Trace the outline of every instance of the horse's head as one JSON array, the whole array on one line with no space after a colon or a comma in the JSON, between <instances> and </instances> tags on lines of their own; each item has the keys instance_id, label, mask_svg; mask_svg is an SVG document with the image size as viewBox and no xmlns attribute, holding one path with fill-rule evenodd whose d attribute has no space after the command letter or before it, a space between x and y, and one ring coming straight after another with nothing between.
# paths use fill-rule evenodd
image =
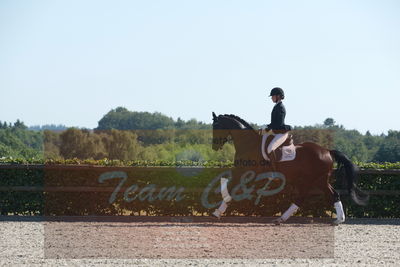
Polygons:
<instances>
[{"instance_id":1,"label":"horse's head","mask_svg":"<svg viewBox=\"0 0 400 267\"><path fill-rule=\"evenodd\" d=\"M227 142L229 134L229 131L225 129L225 125L224 120L222 116L218 116L213 112L212 111L213 119L213 128L212 149L216 151L220 149L222 149L223 145Z\"/></svg>"},{"instance_id":2,"label":"horse's head","mask_svg":"<svg viewBox=\"0 0 400 267\"><path fill-rule=\"evenodd\" d=\"M216 116L214 112L212 112L213 118L213 143L212 148L215 150L220 150L223 146L231 137L234 142L235 137L239 132L242 133L244 132L243 130L251 130L246 132L246 134L250 132L257 135L257 134L251 125L239 117L232 114L228 114Z\"/></svg>"},{"instance_id":3,"label":"horse's head","mask_svg":"<svg viewBox=\"0 0 400 267\"><path fill-rule=\"evenodd\" d=\"M231 130L233 129L232 120L226 116L222 115L216 116L217 115L213 112L212 112L213 118L213 142L212 146L213 150L217 150L222 149L223 145L228 141L230 136L231 136Z\"/></svg>"}]
</instances>

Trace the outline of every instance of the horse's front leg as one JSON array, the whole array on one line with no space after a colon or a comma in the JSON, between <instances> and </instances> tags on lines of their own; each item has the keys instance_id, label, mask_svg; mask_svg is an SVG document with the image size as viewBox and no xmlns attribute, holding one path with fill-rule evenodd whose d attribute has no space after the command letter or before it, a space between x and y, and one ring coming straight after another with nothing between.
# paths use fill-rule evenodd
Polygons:
<instances>
[{"instance_id":1,"label":"horse's front leg","mask_svg":"<svg viewBox=\"0 0 400 267\"><path fill-rule=\"evenodd\" d=\"M277 219L276 218L273 222L277 225L278 225L288 220L299 208L300 207L295 204L296 203L292 203L290 207Z\"/></svg>"},{"instance_id":2,"label":"horse's front leg","mask_svg":"<svg viewBox=\"0 0 400 267\"><path fill-rule=\"evenodd\" d=\"M226 204L232 200L232 198L229 193L228 190L227 186L228 180L227 178L221 178L220 183L221 181L221 193L223 200L219 208L215 210L212 214L219 219L220 219L223 213L225 212L228 205Z\"/></svg>"}]
</instances>

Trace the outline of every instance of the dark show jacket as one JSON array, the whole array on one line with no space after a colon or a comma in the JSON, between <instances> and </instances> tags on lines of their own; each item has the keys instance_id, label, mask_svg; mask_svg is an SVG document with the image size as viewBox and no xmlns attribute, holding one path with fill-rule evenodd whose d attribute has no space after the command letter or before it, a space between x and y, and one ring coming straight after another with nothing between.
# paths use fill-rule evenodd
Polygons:
<instances>
[{"instance_id":1,"label":"dark show jacket","mask_svg":"<svg viewBox=\"0 0 400 267\"><path fill-rule=\"evenodd\" d=\"M281 130L288 131L292 129L290 125L285 125L284 120L285 120L286 112L285 108L282 102L278 102L274 107L271 114L271 123L267 125L268 129L275 130Z\"/></svg>"}]
</instances>

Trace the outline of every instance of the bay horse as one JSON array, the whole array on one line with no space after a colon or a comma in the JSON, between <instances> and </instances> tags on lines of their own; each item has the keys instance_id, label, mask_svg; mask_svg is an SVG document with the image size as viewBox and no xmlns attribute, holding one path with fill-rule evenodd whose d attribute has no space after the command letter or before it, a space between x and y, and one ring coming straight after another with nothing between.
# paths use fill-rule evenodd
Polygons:
<instances>
[{"instance_id":1,"label":"bay horse","mask_svg":"<svg viewBox=\"0 0 400 267\"><path fill-rule=\"evenodd\" d=\"M338 170L343 170L348 192L355 203L359 205L365 205L368 200L368 195L360 190L356 185L357 167L350 161L348 157L339 151L326 149L317 144L310 142L306 142L295 145L296 151L296 157L290 161L275 162L274 164L254 164L250 167L257 173L265 172L267 170L282 173L285 177L286 181L290 182L299 193L289 208L278 219L274 220L275 225L284 222L302 206L304 201L311 195L312 190L319 189L335 207L337 219L332 223L336 225L345 222L345 216L339 194L331 185L329 181L334 169L334 161L338 166ZM244 162L249 159L252 162L263 162L262 152L261 154L262 135L260 131L255 129L248 123L238 116L225 114L217 116L213 111L213 142L212 146L213 150L220 150L227 141L232 139L235 150L234 162ZM227 207L226 203L232 199L229 194L230 189L232 189L233 183L228 184L227 179L221 178L221 193L224 199L221 211L216 210L214 215L219 218ZM232 168L232 180L238 179L239 173L234 171L239 168Z\"/></svg>"}]
</instances>

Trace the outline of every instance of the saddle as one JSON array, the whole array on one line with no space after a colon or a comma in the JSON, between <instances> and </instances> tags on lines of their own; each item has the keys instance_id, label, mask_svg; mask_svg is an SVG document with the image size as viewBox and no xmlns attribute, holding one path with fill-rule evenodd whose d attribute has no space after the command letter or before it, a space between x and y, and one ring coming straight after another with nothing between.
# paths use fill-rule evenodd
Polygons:
<instances>
[{"instance_id":1,"label":"saddle","mask_svg":"<svg viewBox=\"0 0 400 267\"><path fill-rule=\"evenodd\" d=\"M287 161L294 160L294 159L296 155L296 149L293 142L293 136L289 133L286 139L279 147L274 150L275 156L277 162L282 161ZM264 134L262 144L262 146L264 142L264 138L266 138L265 144L262 148L261 146L263 156L265 160L265 155L267 155L267 148L268 146L271 142L274 137L274 135L269 135L267 138Z\"/></svg>"}]
</instances>

